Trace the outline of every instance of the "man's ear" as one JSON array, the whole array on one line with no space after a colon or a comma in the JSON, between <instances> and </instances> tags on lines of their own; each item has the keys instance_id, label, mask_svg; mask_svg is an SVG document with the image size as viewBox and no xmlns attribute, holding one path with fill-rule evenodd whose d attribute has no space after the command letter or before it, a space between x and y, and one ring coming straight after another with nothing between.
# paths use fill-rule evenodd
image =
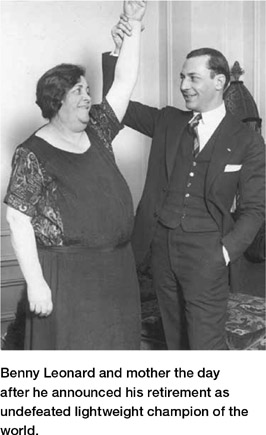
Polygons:
<instances>
[{"instance_id":1,"label":"man's ear","mask_svg":"<svg viewBox=\"0 0 266 435\"><path fill-rule=\"evenodd\" d=\"M224 74L218 74L215 76L216 88L218 91L223 90L224 90L225 85L226 81L226 78Z\"/></svg>"}]
</instances>

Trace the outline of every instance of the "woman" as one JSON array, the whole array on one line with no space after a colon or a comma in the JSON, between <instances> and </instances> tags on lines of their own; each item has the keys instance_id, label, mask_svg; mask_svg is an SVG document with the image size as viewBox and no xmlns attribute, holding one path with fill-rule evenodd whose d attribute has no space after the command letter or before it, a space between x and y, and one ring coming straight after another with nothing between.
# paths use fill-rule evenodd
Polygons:
<instances>
[{"instance_id":1,"label":"woman","mask_svg":"<svg viewBox=\"0 0 266 435\"><path fill-rule=\"evenodd\" d=\"M100 106L92 106L84 69L76 65L66 64L59 65L45 73L37 84L37 103L48 122L17 148L13 160L13 168L5 201L7 205L7 219L10 226L12 243L26 281L29 306L26 322L25 349L43 350L61 349L140 349L140 307L138 286L130 243L133 219L132 199L127 184L116 166L112 150L111 142L121 128L120 123L125 113L137 76L138 67L141 20L145 12L146 2L124 1L124 11L130 19L133 28L131 37L126 38L118 60L114 84Z\"/></svg>"}]
</instances>

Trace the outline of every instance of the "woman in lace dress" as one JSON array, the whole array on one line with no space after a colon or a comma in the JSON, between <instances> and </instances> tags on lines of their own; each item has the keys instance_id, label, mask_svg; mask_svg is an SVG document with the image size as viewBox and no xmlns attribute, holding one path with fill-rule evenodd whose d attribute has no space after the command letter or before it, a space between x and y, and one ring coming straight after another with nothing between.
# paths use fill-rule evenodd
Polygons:
<instances>
[{"instance_id":1,"label":"woman in lace dress","mask_svg":"<svg viewBox=\"0 0 266 435\"><path fill-rule=\"evenodd\" d=\"M27 285L28 309L26 320L25 349L40 350L136 349L140 348L140 302L138 286L130 240L133 222L132 198L126 182L116 165L111 143L119 131L137 77L141 24L145 9L145 2L125 2L123 11L129 16L132 27L132 36L125 39L117 65L114 84L100 105L92 105L84 68L70 64L61 64L46 72L39 80L37 86L37 103L41 109L43 117L49 121L16 149L13 159L11 176L5 200L7 206L7 218L11 231L11 240Z\"/></svg>"}]
</instances>

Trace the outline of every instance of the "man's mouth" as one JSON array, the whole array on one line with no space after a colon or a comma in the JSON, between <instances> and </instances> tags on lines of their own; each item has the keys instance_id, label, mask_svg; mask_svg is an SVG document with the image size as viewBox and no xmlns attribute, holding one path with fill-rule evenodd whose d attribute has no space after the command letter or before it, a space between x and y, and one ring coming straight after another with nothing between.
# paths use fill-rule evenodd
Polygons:
<instances>
[{"instance_id":1,"label":"man's mouth","mask_svg":"<svg viewBox=\"0 0 266 435\"><path fill-rule=\"evenodd\" d=\"M196 94L189 94L183 93L183 96L185 100L189 100L192 99L198 95Z\"/></svg>"}]
</instances>

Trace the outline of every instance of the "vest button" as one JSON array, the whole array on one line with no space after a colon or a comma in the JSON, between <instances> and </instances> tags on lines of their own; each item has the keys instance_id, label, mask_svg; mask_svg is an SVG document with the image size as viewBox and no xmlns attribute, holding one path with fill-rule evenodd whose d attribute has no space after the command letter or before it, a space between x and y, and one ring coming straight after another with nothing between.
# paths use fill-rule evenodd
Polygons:
<instances>
[{"instance_id":1,"label":"vest button","mask_svg":"<svg viewBox=\"0 0 266 435\"><path fill-rule=\"evenodd\" d=\"M192 164L194 166L194 168L197 164L194 160Z\"/></svg>"},{"instance_id":2,"label":"vest button","mask_svg":"<svg viewBox=\"0 0 266 435\"><path fill-rule=\"evenodd\" d=\"M190 172L189 175L190 177L194 177L194 172Z\"/></svg>"},{"instance_id":3,"label":"vest button","mask_svg":"<svg viewBox=\"0 0 266 435\"><path fill-rule=\"evenodd\" d=\"M186 198L190 197L190 194L188 193L186 194L185 195Z\"/></svg>"},{"instance_id":4,"label":"vest button","mask_svg":"<svg viewBox=\"0 0 266 435\"><path fill-rule=\"evenodd\" d=\"M191 185L190 181L187 185L187 187L190 187Z\"/></svg>"}]
</instances>

